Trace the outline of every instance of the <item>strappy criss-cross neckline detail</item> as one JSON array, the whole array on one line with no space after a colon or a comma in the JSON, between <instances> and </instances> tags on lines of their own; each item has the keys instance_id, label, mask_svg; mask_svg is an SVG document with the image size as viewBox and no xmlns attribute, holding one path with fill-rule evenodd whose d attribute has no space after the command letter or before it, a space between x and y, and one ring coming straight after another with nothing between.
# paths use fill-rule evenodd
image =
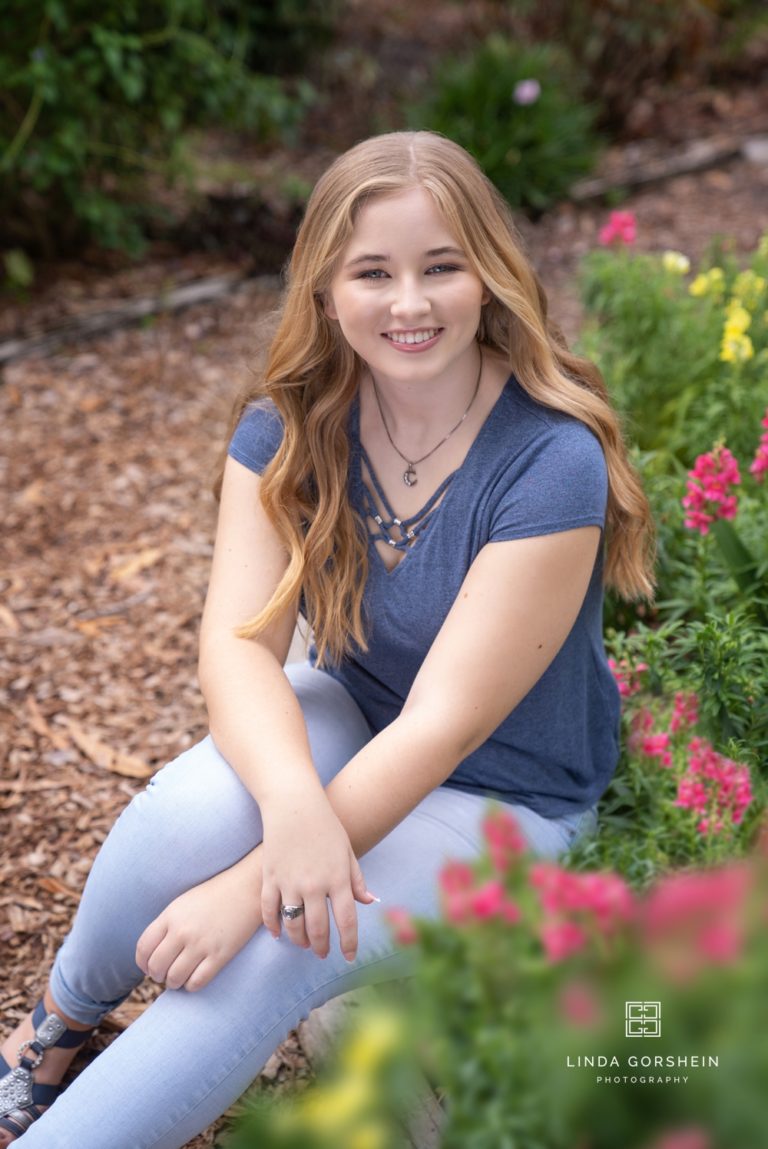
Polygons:
<instances>
[{"instance_id":1,"label":"strappy criss-cross neckline detail","mask_svg":"<svg viewBox=\"0 0 768 1149\"><path fill-rule=\"evenodd\" d=\"M360 475L363 498L363 508L367 517L366 521L373 521L378 529L372 530L368 526L368 537L374 541L382 541L395 551L407 551L415 542L428 525L434 512L455 475L456 471L451 472L442 482L422 507L408 518L402 519L396 515L388 499L365 448L358 439L360 459L364 465L378 499L384 512L384 517L379 513L379 509L362 473ZM396 528L400 533L400 539L394 538L391 533Z\"/></svg>"},{"instance_id":2,"label":"strappy criss-cross neckline detail","mask_svg":"<svg viewBox=\"0 0 768 1149\"><path fill-rule=\"evenodd\" d=\"M373 547L378 559L388 576L394 575L399 569L450 493L449 486L461 479L477 449L499 411L502 397L507 391L515 375L510 375L483 421L462 462L447 476L421 508L415 514L403 519L395 514L360 437L360 403L358 394L353 400L350 414L351 466L353 470L353 480L361 490L361 508L364 514L368 539L374 543L384 543L388 549L400 554L400 560L389 568L378 549ZM401 532L402 538L393 540L387 532L394 528ZM365 480L363 467L369 475L373 493ZM380 500L383 516L375 504L374 493ZM371 530L371 523L375 524L376 529Z\"/></svg>"}]
</instances>

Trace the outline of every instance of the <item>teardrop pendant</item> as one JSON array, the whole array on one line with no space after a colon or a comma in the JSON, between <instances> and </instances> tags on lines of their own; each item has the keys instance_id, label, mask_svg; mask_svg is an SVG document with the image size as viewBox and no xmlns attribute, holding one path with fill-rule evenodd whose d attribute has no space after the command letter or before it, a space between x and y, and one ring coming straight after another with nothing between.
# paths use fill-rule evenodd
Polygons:
<instances>
[{"instance_id":1,"label":"teardrop pendant","mask_svg":"<svg viewBox=\"0 0 768 1149\"><path fill-rule=\"evenodd\" d=\"M403 474L403 482L408 488L416 485L418 481L417 475L413 465L410 464Z\"/></svg>"}]
</instances>

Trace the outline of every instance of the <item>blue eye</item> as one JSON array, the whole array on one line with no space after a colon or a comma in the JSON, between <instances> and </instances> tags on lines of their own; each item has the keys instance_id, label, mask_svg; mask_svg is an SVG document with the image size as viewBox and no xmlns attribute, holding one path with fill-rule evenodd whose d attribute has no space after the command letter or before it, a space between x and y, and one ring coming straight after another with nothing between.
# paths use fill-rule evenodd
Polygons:
<instances>
[{"instance_id":1,"label":"blue eye","mask_svg":"<svg viewBox=\"0 0 768 1149\"><path fill-rule=\"evenodd\" d=\"M458 266L450 264L437 264L439 265L434 265L427 269L427 274L439 274L447 272L454 272L462 270Z\"/></svg>"},{"instance_id":2,"label":"blue eye","mask_svg":"<svg viewBox=\"0 0 768 1149\"><path fill-rule=\"evenodd\" d=\"M372 269L368 269L360 272L357 278L362 279L380 279L385 278L387 273L382 268L374 268Z\"/></svg>"}]
</instances>

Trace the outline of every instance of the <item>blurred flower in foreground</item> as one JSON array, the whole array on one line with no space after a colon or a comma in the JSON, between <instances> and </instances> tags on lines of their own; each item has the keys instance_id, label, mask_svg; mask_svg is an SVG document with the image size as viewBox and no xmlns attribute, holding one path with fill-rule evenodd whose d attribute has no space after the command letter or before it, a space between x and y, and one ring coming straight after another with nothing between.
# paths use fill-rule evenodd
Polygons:
<instances>
[{"instance_id":1,"label":"blurred flower in foreground","mask_svg":"<svg viewBox=\"0 0 768 1149\"><path fill-rule=\"evenodd\" d=\"M629 246L635 243L636 237L636 217L632 211L611 211L608 222L598 233L598 242L605 247L615 244Z\"/></svg>"}]
</instances>

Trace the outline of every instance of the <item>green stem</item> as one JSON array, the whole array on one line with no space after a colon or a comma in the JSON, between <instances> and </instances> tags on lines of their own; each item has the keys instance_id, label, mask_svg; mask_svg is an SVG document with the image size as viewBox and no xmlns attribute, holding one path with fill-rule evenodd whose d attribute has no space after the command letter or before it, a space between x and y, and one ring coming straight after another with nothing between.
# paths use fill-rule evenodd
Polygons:
<instances>
[{"instance_id":1,"label":"green stem","mask_svg":"<svg viewBox=\"0 0 768 1149\"><path fill-rule=\"evenodd\" d=\"M38 85L33 94L32 99L22 122L15 136L0 161L0 170L10 170L15 160L24 147L33 131L39 116L43 103L42 87Z\"/></svg>"}]
</instances>

